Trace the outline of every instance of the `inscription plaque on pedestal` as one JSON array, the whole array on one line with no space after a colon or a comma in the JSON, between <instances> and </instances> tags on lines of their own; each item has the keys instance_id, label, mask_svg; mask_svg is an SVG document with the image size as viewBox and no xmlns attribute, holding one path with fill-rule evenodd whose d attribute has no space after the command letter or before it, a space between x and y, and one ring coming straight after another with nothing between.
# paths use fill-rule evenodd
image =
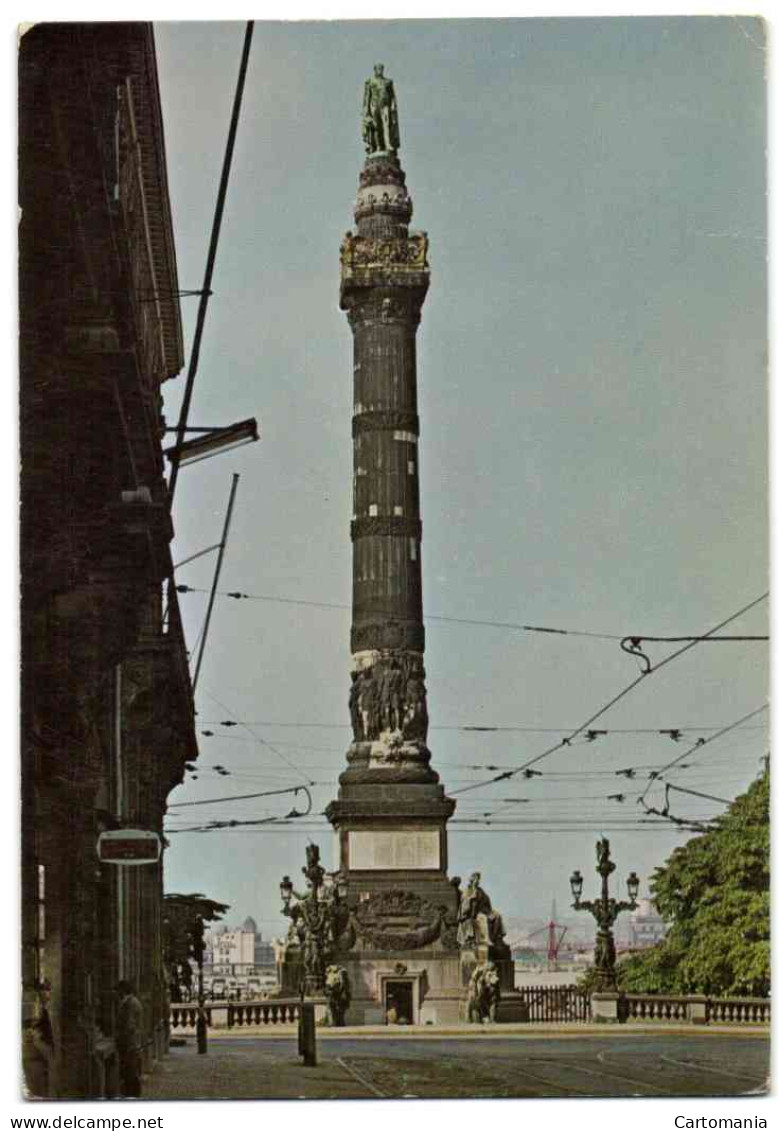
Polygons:
<instances>
[{"instance_id":1,"label":"inscription plaque on pedestal","mask_svg":"<svg viewBox=\"0 0 778 1131\"><path fill-rule=\"evenodd\" d=\"M440 868L440 835L438 830L398 829L384 832L364 831L349 831L349 866L351 870L420 870Z\"/></svg>"}]
</instances>

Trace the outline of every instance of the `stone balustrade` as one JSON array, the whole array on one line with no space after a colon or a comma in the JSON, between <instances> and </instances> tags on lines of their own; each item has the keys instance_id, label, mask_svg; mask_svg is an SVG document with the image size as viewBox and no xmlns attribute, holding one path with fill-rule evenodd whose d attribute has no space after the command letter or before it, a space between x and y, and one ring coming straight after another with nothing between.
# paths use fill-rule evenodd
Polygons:
<instances>
[{"instance_id":1,"label":"stone balustrade","mask_svg":"<svg viewBox=\"0 0 778 1131\"><path fill-rule=\"evenodd\" d=\"M171 1030L188 1030L195 1031L198 1012L198 1004L173 1004L170 1008L170 1018ZM206 1006L205 1013L208 1026L211 1027L213 1020L213 1011L211 1006Z\"/></svg>"},{"instance_id":2,"label":"stone balustrade","mask_svg":"<svg viewBox=\"0 0 778 1131\"><path fill-rule=\"evenodd\" d=\"M683 996L645 995L626 994L623 999L626 1004L626 1020L650 1021L670 1021L681 1022L691 1020L691 1011L689 998Z\"/></svg>"},{"instance_id":3,"label":"stone balustrade","mask_svg":"<svg viewBox=\"0 0 778 1131\"><path fill-rule=\"evenodd\" d=\"M299 1019L301 1006L300 999L283 999L229 1003L227 1007L227 1025L230 1029L234 1027L285 1024L295 1023Z\"/></svg>"},{"instance_id":4,"label":"stone balustrade","mask_svg":"<svg viewBox=\"0 0 778 1131\"><path fill-rule=\"evenodd\" d=\"M701 1024L751 1024L768 1025L770 1021L770 1000L761 998L714 998L703 995L636 994L608 992L591 994L591 1019L598 1022L647 1022Z\"/></svg>"},{"instance_id":5,"label":"stone balustrade","mask_svg":"<svg viewBox=\"0 0 778 1131\"><path fill-rule=\"evenodd\" d=\"M707 1003L707 1021L719 1024L726 1023L742 1024L746 1023L769 1024L771 1019L770 1000L762 998L708 998Z\"/></svg>"},{"instance_id":6,"label":"stone balustrade","mask_svg":"<svg viewBox=\"0 0 778 1131\"><path fill-rule=\"evenodd\" d=\"M697 995L592 993L591 998L591 1013L585 1006L585 995L576 990L584 1004L574 1009L566 1009L563 1013L530 1011L529 1021L573 1021L618 1022L737 1025L770 1025L770 1000L762 998L713 998ZM297 1024L300 1014L300 999L296 997L237 1002L215 1001L205 1005L208 1028L233 1028ZM197 1004L178 1003L171 1006L170 1017L171 1031L178 1035L195 1032L198 1010ZM317 1022L323 1023L326 1013L326 1003L322 997L314 1000Z\"/></svg>"},{"instance_id":7,"label":"stone balustrade","mask_svg":"<svg viewBox=\"0 0 778 1131\"><path fill-rule=\"evenodd\" d=\"M300 1013L300 998L292 998L239 1001L214 1000L206 1003L205 1010L208 1027L213 1029L273 1025L293 1025L298 1021ZM197 1003L177 1003L170 1006L170 1020L171 1032L178 1036L195 1032L198 1010ZM323 999L316 999L318 1019L322 1016L326 1007Z\"/></svg>"}]
</instances>

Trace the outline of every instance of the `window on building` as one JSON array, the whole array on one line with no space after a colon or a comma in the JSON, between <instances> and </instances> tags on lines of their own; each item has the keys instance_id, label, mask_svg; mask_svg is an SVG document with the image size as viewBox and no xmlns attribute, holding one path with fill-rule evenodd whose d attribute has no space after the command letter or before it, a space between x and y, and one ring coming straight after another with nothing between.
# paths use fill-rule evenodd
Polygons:
<instances>
[{"instance_id":1,"label":"window on building","mask_svg":"<svg viewBox=\"0 0 778 1131\"><path fill-rule=\"evenodd\" d=\"M36 894L37 904L36 927L36 965L35 976L39 987L46 981L45 958L46 921L45 909L46 887L45 865L39 864L37 868L37 889Z\"/></svg>"}]
</instances>

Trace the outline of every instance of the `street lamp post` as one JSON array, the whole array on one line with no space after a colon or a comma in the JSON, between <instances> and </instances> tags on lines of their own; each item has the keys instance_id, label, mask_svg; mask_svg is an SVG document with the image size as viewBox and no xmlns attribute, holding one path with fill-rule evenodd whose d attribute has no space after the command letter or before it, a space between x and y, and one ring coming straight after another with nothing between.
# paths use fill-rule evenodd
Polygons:
<instances>
[{"instance_id":1,"label":"street lamp post","mask_svg":"<svg viewBox=\"0 0 778 1131\"><path fill-rule=\"evenodd\" d=\"M575 910L588 911L593 915L597 924L595 955L595 971L598 990L616 990L615 953L613 926L621 911L637 909L636 899L639 886L639 877L632 871L626 881L629 901L619 901L610 897L608 881L616 866L611 860L609 841L605 838L597 842L597 872L602 877L601 897L592 901L581 901L583 878L579 870L574 871L570 878L571 889L574 901L572 905Z\"/></svg>"},{"instance_id":2,"label":"street lamp post","mask_svg":"<svg viewBox=\"0 0 778 1131\"><path fill-rule=\"evenodd\" d=\"M196 1041L198 1054L207 1054L208 1048L207 1023L207 1016L205 1006L204 979L204 921L202 916L198 914L193 925L193 952L198 968L198 1003L196 1019Z\"/></svg>"},{"instance_id":3,"label":"street lamp post","mask_svg":"<svg viewBox=\"0 0 778 1131\"><path fill-rule=\"evenodd\" d=\"M317 1062L315 1013L313 1002L305 1002L305 994L324 994L328 965L332 958L336 939L342 928L347 912L345 879L341 873L326 873L320 862L318 845L311 844L306 847L307 865L302 869L308 890L302 894L295 891L290 876L284 876L280 885L283 914L291 919L301 952L302 966L299 985L300 1003L298 1034L298 1050L306 1066L315 1066Z\"/></svg>"},{"instance_id":4,"label":"street lamp post","mask_svg":"<svg viewBox=\"0 0 778 1131\"><path fill-rule=\"evenodd\" d=\"M331 958L345 906L345 882L339 873L327 874L320 863L318 846L312 844L306 847L307 865L302 869L308 890L302 894L295 891L291 879L286 875L282 880L280 886L284 915L292 919L302 954L303 968L300 984L301 995L323 993L327 965Z\"/></svg>"}]
</instances>

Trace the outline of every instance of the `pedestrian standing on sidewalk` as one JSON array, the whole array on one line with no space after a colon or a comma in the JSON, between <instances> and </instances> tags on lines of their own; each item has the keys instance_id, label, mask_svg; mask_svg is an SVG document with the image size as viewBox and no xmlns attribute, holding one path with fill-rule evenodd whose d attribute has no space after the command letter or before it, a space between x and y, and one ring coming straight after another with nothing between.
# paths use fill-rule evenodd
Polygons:
<instances>
[{"instance_id":1,"label":"pedestrian standing on sidewalk","mask_svg":"<svg viewBox=\"0 0 778 1131\"><path fill-rule=\"evenodd\" d=\"M116 1042L119 1060L120 1090L123 1097L136 1098L141 1096L141 1075L143 1032L143 1009L140 1001L135 994L133 984L127 980L121 980L117 986L119 1001L117 1017Z\"/></svg>"}]
</instances>

